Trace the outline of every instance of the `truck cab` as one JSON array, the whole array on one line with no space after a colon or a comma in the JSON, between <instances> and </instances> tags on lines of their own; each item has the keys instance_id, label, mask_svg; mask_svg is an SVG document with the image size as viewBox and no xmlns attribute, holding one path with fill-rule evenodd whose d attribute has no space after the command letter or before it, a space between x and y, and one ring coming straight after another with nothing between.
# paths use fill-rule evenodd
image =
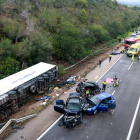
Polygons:
<instances>
[{"instance_id":1,"label":"truck cab","mask_svg":"<svg viewBox=\"0 0 140 140\"><path fill-rule=\"evenodd\" d=\"M134 56L138 55L138 53L140 49L140 44L138 43L132 45L131 46L127 52L127 56L132 56L134 53Z\"/></svg>"},{"instance_id":2,"label":"truck cab","mask_svg":"<svg viewBox=\"0 0 140 140\"><path fill-rule=\"evenodd\" d=\"M130 39L126 39L124 44L124 48L128 50L132 44L138 43L136 42L140 40L140 38L128 38Z\"/></svg>"}]
</instances>

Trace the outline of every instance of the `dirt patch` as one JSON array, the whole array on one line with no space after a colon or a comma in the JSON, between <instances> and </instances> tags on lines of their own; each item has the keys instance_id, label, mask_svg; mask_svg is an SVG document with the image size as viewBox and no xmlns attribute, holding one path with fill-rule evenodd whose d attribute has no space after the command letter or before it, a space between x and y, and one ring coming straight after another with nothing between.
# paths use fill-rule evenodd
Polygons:
<instances>
[{"instance_id":1,"label":"dirt patch","mask_svg":"<svg viewBox=\"0 0 140 140\"><path fill-rule=\"evenodd\" d=\"M66 86L65 86L58 90L54 91L54 90L50 93L46 92L45 94L41 95L31 95L28 100L26 104L25 104L19 108L19 111L14 114L13 114L3 121L5 122L12 118L14 119L29 115L34 113L38 113L43 110L43 109L47 107L48 104L54 104L53 102L56 98L56 94L57 94L61 95L62 94L68 90ZM66 70L66 74L60 77L53 83L54 85L55 86L63 81L64 78L66 80L68 76L73 75L83 78L92 70L98 66L99 59L102 59L102 61L107 58L108 58L108 56L112 50L117 49L117 46L113 46L115 47L108 48L101 53L96 55L95 56L84 61L67 71ZM3 138L9 137L10 133L15 132L16 134L16 130L10 128L12 127L10 126L1 134L1 138L0 139L5 139ZM37 98L39 99L43 97L44 97L44 95L52 96L53 98L49 100L47 104L44 106L40 105L38 105L44 101L40 100L42 101L38 101L34 100ZM29 121L24 121L23 123L19 123L18 126L23 126ZM99 46L97 47L102 48L103 46L103 44L99 44ZM69 65L67 64L67 66L71 66ZM119 44L120 46L122 45L120 44ZM65 67L65 64L64 65Z\"/></svg>"}]
</instances>

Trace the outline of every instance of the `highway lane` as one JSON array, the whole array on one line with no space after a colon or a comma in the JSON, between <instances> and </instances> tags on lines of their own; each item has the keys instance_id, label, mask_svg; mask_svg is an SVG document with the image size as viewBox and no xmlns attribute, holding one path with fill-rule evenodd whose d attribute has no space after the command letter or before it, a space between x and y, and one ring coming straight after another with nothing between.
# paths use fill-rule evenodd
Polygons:
<instances>
[{"instance_id":1,"label":"highway lane","mask_svg":"<svg viewBox=\"0 0 140 140\"><path fill-rule=\"evenodd\" d=\"M130 135L130 139L133 140L137 139L140 128L139 126L140 122L140 107L138 110L138 114L136 114L136 119L134 123L134 128L132 125L132 132L129 132L135 112L140 95L140 76L139 71L140 65L135 57L135 61L131 66L131 58L130 58L125 55L98 81L99 85L102 86L102 81L106 79L107 78L113 78L115 74L116 76L122 80L118 87L114 87L110 84L109 83L106 90L110 95L114 92L113 96L117 103L117 107L113 115L111 115L108 113L98 113L95 115L88 115L84 114L83 123L78 125L71 130L68 129L64 126L60 127L59 128L58 123L44 135L41 139L42 140L83 140L87 139L102 140L126 140L128 136L128 134Z\"/></svg>"}]
</instances>

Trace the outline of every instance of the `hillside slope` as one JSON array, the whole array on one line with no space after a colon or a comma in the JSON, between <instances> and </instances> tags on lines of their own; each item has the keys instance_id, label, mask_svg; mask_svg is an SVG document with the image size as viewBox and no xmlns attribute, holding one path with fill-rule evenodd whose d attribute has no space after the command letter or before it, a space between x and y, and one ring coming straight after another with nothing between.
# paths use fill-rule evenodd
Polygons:
<instances>
[{"instance_id":1,"label":"hillside slope","mask_svg":"<svg viewBox=\"0 0 140 140\"><path fill-rule=\"evenodd\" d=\"M75 59L80 59L91 52L95 48L91 47L96 44L106 42L113 39L120 35L137 26L140 25L140 17L138 12L125 8L116 1L108 0L42 0L1 0L0 3L0 66L0 78L10 75L20 70L35 64L41 61L46 62L51 62L53 58L53 60L64 60L73 63Z\"/></svg>"}]
</instances>

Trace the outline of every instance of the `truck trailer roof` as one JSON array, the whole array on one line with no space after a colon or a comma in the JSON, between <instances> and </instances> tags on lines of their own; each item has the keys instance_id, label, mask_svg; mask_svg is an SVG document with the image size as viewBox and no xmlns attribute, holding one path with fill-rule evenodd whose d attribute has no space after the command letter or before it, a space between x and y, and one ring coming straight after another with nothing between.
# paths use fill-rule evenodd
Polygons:
<instances>
[{"instance_id":1,"label":"truck trailer roof","mask_svg":"<svg viewBox=\"0 0 140 140\"><path fill-rule=\"evenodd\" d=\"M0 80L0 95L1 95L15 88L28 81L42 74L51 69L55 67L55 65L49 64L42 62L39 63L26 69L12 75Z\"/></svg>"}]
</instances>

